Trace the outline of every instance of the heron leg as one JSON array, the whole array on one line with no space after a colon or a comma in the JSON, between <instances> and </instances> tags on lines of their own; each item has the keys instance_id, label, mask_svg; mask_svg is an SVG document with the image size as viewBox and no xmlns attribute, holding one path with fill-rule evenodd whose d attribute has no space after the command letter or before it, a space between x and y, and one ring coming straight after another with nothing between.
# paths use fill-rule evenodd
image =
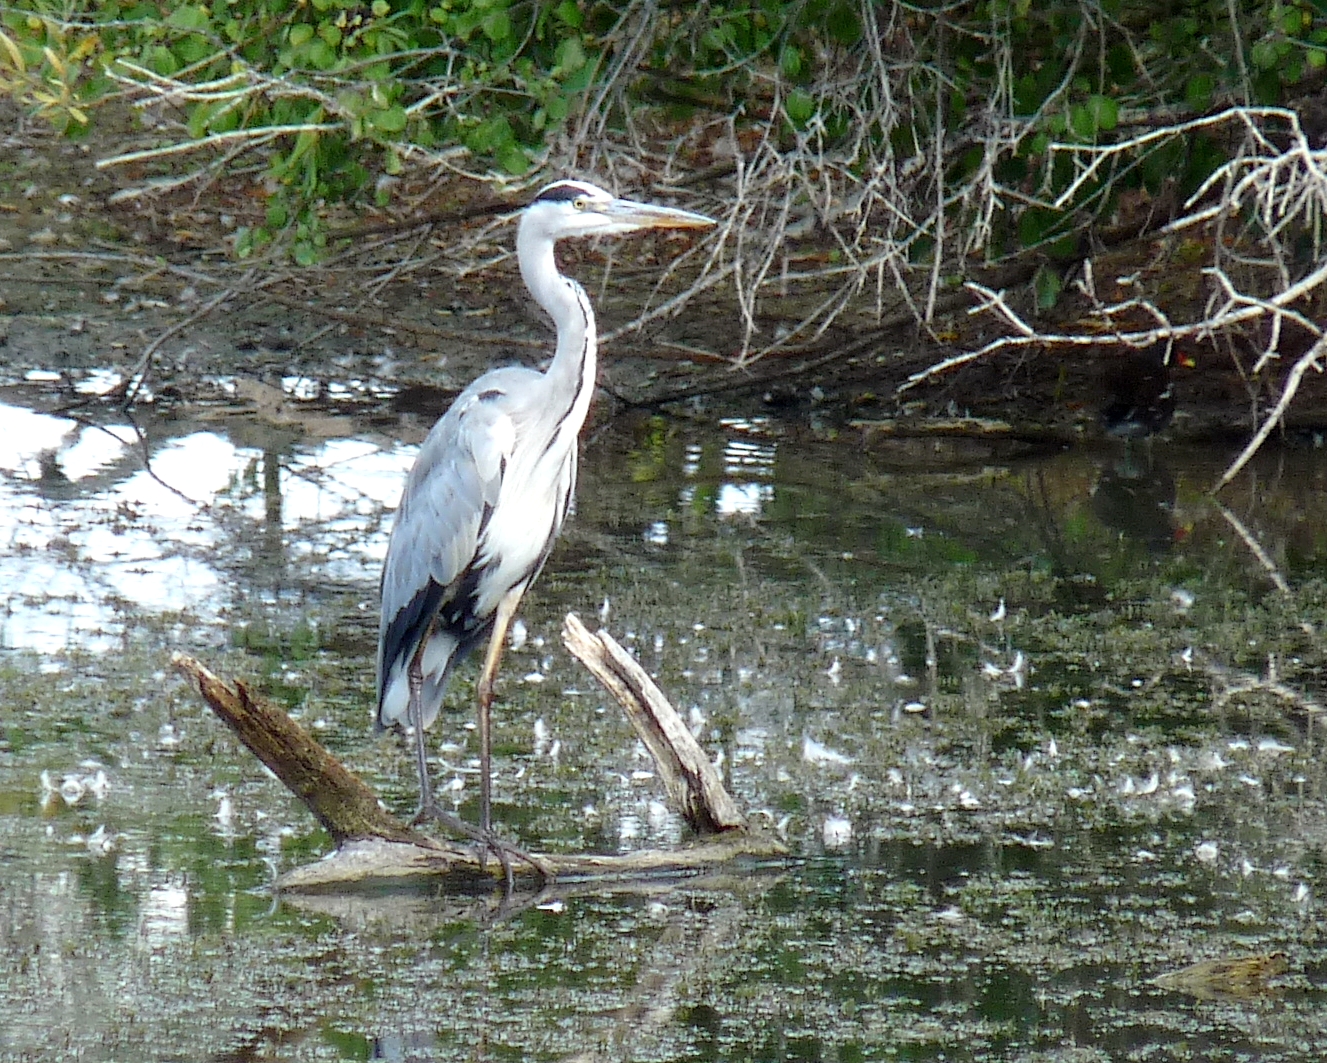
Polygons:
<instances>
[{"instance_id":1,"label":"heron leg","mask_svg":"<svg viewBox=\"0 0 1327 1063\"><path fill-rule=\"evenodd\" d=\"M485 846L494 852L502 866L510 890L513 879L509 858L518 859L528 864L547 880L551 878L551 871L543 862L496 836L491 829L491 730L490 721L496 676L508 630L524 591L524 586L508 591L498 606L476 692L480 743L480 832Z\"/></svg>"},{"instance_id":2,"label":"heron leg","mask_svg":"<svg viewBox=\"0 0 1327 1063\"><path fill-rule=\"evenodd\" d=\"M478 708L478 724L480 743L480 829L487 834L491 831L491 738L490 717L496 677L508 629L521 599L524 588L519 587L507 593L499 603L476 693Z\"/></svg>"},{"instance_id":3,"label":"heron leg","mask_svg":"<svg viewBox=\"0 0 1327 1063\"><path fill-rule=\"evenodd\" d=\"M423 681L421 659L432 630L431 624L411 658L407 670L409 701L407 717L411 720L415 733L415 747L420 789L420 800L417 818L435 812L428 766L423 717L422 692Z\"/></svg>"},{"instance_id":4,"label":"heron leg","mask_svg":"<svg viewBox=\"0 0 1327 1063\"><path fill-rule=\"evenodd\" d=\"M554 877L548 864L493 834L490 823L490 739L487 713L492 701L492 682L501 652L501 645L521 595L516 593L503 600L498 611L499 630L495 625L496 653L491 641L481 677L480 716L481 753L481 826L477 828L438 806L433 796L424 734L422 694L422 655L434 628L429 626L407 668L409 699L407 715L415 730L415 749L420 782L420 805L411 825L419 825L430 818L448 829L479 843L481 868L486 853L493 851L503 871L509 892L514 886L512 859L529 864L546 882Z\"/></svg>"}]
</instances>

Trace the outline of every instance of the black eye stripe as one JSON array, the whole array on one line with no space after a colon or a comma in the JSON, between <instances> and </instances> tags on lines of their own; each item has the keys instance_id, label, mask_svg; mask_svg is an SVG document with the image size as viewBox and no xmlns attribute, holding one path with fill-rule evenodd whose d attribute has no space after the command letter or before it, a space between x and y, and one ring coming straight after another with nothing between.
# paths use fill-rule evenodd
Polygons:
<instances>
[{"instance_id":1,"label":"black eye stripe","mask_svg":"<svg viewBox=\"0 0 1327 1063\"><path fill-rule=\"evenodd\" d=\"M541 191L535 198L535 202L570 202L588 195L587 189L583 186L573 182L560 182L549 186Z\"/></svg>"}]
</instances>

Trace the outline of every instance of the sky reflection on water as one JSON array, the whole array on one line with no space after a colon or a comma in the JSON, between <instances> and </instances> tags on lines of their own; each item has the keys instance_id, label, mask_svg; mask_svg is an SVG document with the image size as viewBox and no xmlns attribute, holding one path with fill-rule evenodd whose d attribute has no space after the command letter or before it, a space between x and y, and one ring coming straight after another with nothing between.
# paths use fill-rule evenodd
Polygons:
<instances>
[{"instance_id":1,"label":"sky reflection on water","mask_svg":"<svg viewBox=\"0 0 1327 1063\"><path fill-rule=\"evenodd\" d=\"M139 433L130 423L87 424L9 404L0 404L0 526L9 532L0 543L0 584L5 587L0 647L52 654L74 648L100 653L114 648L123 630L123 612L188 613L193 622L214 624L229 603L225 561L235 553L233 518L270 526L275 504L290 557L312 559L327 579L374 584L391 528L383 515L394 507L418 446L352 437L298 445L281 454L278 484L263 484L264 464L273 458L258 447L238 445L218 430L191 431L153 446L146 468ZM733 438L725 449L724 468L742 479L718 484L712 503L716 515L758 517L774 496L775 443ZM661 546L670 540L667 520L644 522L640 535ZM694 488L681 490L678 505L693 506Z\"/></svg>"}]
</instances>

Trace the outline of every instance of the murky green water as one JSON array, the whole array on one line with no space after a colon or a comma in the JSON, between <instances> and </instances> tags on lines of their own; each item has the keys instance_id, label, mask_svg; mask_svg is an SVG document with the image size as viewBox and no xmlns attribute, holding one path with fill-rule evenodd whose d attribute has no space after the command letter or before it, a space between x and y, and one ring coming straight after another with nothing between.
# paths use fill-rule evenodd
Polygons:
<instances>
[{"instance_id":1,"label":"murky green water","mask_svg":"<svg viewBox=\"0 0 1327 1063\"><path fill-rule=\"evenodd\" d=\"M1327 801L1319 723L1327 616L1327 457L1313 450L1270 456L1215 505L1203 494L1228 455L1168 449L1057 454L1018 462L947 445L887 444L751 421L618 419L590 434L575 517L524 611L524 633L504 664L495 791L503 829L534 848L613 850L676 844L682 836L626 723L559 645L560 617L574 609L634 647L722 762L736 797L785 835L797 858L783 867L606 892L565 889L505 912L488 899L414 894L273 901L268 883L327 848L306 812L259 770L167 666L178 648L284 702L390 801L411 808L414 769L396 742L369 729L377 569L418 423L319 416L314 434L215 411L79 422L33 411L42 381L0 399L0 1059L439 1058L697 1060L1319 1060L1327 1043L1321 904ZM1201 960L1280 953L1290 966L1267 993L1189 995L1151 980ZM435 736L439 778L465 815L475 812L468 672Z\"/></svg>"}]
</instances>

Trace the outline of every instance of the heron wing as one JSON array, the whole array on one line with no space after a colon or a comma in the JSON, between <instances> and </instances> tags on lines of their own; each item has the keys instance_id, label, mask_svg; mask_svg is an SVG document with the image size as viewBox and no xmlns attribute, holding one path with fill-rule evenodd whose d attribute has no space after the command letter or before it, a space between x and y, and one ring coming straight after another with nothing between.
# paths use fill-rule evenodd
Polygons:
<instances>
[{"instance_id":1,"label":"heron wing","mask_svg":"<svg viewBox=\"0 0 1327 1063\"><path fill-rule=\"evenodd\" d=\"M511 395L541 375L528 370L506 369L486 374L464 391L429 433L409 474L392 532L382 578L382 616L379 652L379 723L389 724L404 714L407 695L405 669L435 617L439 618L424 652L423 669L426 679L424 714L426 722L436 717L451 664L481 637L491 617L470 611L484 570L477 564L486 527L498 503L502 483L517 442L519 420L512 415Z\"/></svg>"}]
</instances>

